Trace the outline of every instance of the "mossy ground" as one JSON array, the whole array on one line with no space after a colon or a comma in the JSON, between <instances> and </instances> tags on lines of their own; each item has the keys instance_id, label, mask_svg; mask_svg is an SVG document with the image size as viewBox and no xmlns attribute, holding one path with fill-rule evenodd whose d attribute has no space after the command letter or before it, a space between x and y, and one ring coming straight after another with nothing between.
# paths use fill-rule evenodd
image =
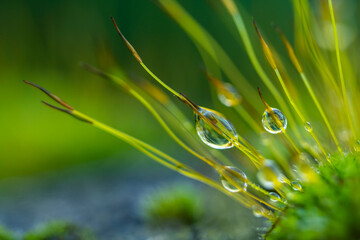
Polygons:
<instances>
[{"instance_id":1,"label":"mossy ground","mask_svg":"<svg viewBox=\"0 0 360 240\"><path fill-rule=\"evenodd\" d=\"M334 167L325 164L319 168L319 178L316 182L305 185L303 193L298 193L294 196L290 206L280 218L275 227L266 239L313 239L319 240L324 239L328 240L349 239L360 239L360 230L359 226L360 218L360 195L359 191L360 177L360 153L352 153L343 157L338 155L332 158Z\"/></svg>"},{"instance_id":2,"label":"mossy ground","mask_svg":"<svg viewBox=\"0 0 360 240\"><path fill-rule=\"evenodd\" d=\"M53 222L46 225L34 231L29 232L24 236L24 240L94 240L95 238L90 231L79 227L77 225L65 222L59 222Z\"/></svg>"}]
</instances>

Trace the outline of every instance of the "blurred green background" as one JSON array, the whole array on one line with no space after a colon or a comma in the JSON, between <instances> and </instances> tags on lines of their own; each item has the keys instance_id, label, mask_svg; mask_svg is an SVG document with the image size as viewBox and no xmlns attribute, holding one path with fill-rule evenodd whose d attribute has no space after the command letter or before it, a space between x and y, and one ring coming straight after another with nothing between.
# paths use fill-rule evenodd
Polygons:
<instances>
[{"instance_id":1,"label":"blurred green background","mask_svg":"<svg viewBox=\"0 0 360 240\"><path fill-rule=\"evenodd\" d=\"M100 131L41 105L40 100L49 100L43 94L24 84L21 80L27 80L43 86L83 112L114 127L167 150L174 148L157 123L140 104L110 83L87 72L79 66L78 61L84 61L105 70L113 64L113 57L120 67L131 75L147 76L120 41L108 17L114 16L123 32L140 53L143 59L153 71L175 89L185 93L199 104L212 107L212 103L209 85L199 69L202 62L201 58L192 42L180 28L150 0L115 1L83 0L76 1L68 0L15 0L0 2L0 99L1 103L0 124L0 178L26 175L55 170L89 161L94 161L130 151L131 147ZM232 27L230 18L221 19L223 9L212 9L211 1L199 0L181 0L180 2L222 45L245 76L257 83L257 78L236 36L224 26L228 24ZM281 26L289 36L292 36L292 18L290 1L247 0L241 2L246 11L257 18L258 22L264 26L264 34L274 35L268 18ZM180 104L190 118L191 113Z\"/></svg>"}]
</instances>

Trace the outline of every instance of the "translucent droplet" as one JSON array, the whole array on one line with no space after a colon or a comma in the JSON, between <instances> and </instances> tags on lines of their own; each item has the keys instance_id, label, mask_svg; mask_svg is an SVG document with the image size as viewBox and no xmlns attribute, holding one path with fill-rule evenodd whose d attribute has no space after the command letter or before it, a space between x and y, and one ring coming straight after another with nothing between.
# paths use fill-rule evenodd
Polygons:
<instances>
[{"instance_id":1,"label":"translucent droplet","mask_svg":"<svg viewBox=\"0 0 360 240\"><path fill-rule=\"evenodd\" d=\"M246 174L240 170L234 167L230 166L226 166L221 170L220 171L220 179L222 184L225 189L231 192L234 192L247 191L248 180Z\"/></svg>"},{"instance_id":2,"label":"translucent droplet","mask_svg":"<svg viewBox=\"0 0 360 240\"><path fill-rule=\"evenodd\" d=\"M274 161L269 159L265 159L263 163L263 165L259 170L257 174L257 177L260 183L264 188L269 189L273 189L275 184L278 182L282 183L286 182L286 178L278 166Z\"/></svg>"},{"instance_id":3,"label":"translucent droplet","mask_svg":"<svg viewBox=\"0 0 360 240\"><path fill-rule=\"evenodd\" d=\"M221 88L218 89L218 97L221 103L228 107L231 107L235 106L240 103L241 99L241 97L238 93L234 87L234 86L229 83L223 83Z\"/></svg>"},{"instance_id":4,"label":"translucent droplet","mask_svg":"<svg viewBox=\"0 0 360 240\"><path fill-rule=\"evenodd\" d=\"M306 152L301 152L298 156L299 162L298 160L297 164L292 166L292 169L295 173L298 179L301 179L301 181L306 182L311 182L316 180L318 171L318 166L319 164L317 160L310 154Z\"/></svg>"},{"instance_id":5,"label":"translucent droplet","mask_svg":"<svg viewBox=\"0 0 360 240\"><path fill-rule=\"evenodd\" d=\"M304 126L306 131L309 132L313 131L312 130L312 127L310 123L308 122L306 122Z\"/></svg>"},{"instance_id":6,"label":"translucent droplet","mask_svg":"<svg viewBox=\"0 0 360 240\"><path fill-rule=\"evenodd\" d=\"M279 194L275 192L270 192L269 196L271 201L276 202L282 201L281 200L281 198Z\"/></svg>"},{"instance_id":7,"label":"translucent droplet","mask_svg":"<svg viewBox=\"0 0 360 240\"><path fill-rule=\"evenodd\" d=\"M258 217L263 217L264 211L264 209L260 206L256 205L252 207L253 212L254 216L260 218Z\"/></svg>"},{"instance_id":8,"label":"translucent droplet","mask_svg":"<svg viewBox=\"0 0 360 240\"><path fill-rule=\"evenodd\" d=\"M200 116L196 114L195 116L196 126L196 130L200 138L204 143L213 148L218 149L225 149L233 147L232 143L222 135L217 132L213 127L208 125ZM229 133L233 135L232 138L237 138L237 133L231 122L226 119L219 114L214 111L210 110L211 109L200 108L199 112L211 121L218 126L224 125L223 126Z\"/></svg>"},{"instance_id":9,"label":"translucent droplet","mask_svg":"<svg viewBox=\"0 0 360 240\"><path fill-rule=\"evenodd\" d=\"M264 129L270 133L275 134L280 133L281 131L281 127L277 125L273 118L271 116L269 112L265 110L265 111L262 117L262 122ZM276 115L280 121L284 130L287 126L287 120L283 113L279 110L275 108L271 108Z\"/></svg>"},{"instance_id":10,"label":"translucent droplet","mask_svg":"<svg viewBox=\"0 0 360 240\"><path fill-rule=\"evenodd\" d=\"M302 187L300 183L297 181L292 181L291 183L291 187L296 191L302 191Z\"/></svg>"},{"instance_id":11,"label":"translucent droplet","mask_svg":"<svg viewBox=\"0 0 360 240\"><path fill-rule=\"evenodd\" d=\"M354 149L356 152L360 152L360 142L358 139L355 143Z\"/></svg>"}]
</instances>

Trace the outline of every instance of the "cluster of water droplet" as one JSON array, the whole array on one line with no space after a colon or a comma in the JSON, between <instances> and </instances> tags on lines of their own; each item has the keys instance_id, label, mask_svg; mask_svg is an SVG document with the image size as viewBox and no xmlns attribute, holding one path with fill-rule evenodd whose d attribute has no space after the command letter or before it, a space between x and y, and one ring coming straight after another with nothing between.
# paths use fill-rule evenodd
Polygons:
<instances>
[{"instance_id":1,"label":"cluster of water droplet","mask_svg":"<svg viewBox=\"0 0 360 240\"><path fill-rule=\"evenodd\" d=\"M266 109L262 117L262 122L264 129L270 133L275 134L280 133L282 130L283 129L281 128L286 129L287 125L287 120L285 116L280 110L275 108L271 108L274 113L282 124L282 128L279 126L278 125L269 112Z\"/></svg>"},{"instance_id":2,"label":"cluster of water droplet","mask_svg":"<svg viewBox=\"0 0 360 240\"><path fill-rule=\"evenodd\" d=\"M233 144L225 137L213 128L213 126L209 126L200 116L196 114L195 116L196 128L197 133L200 138L204 143L213 148L218 149L225 149L233 147ZM221 124L232 136L230 137L237 139L237 133L232 123L214 111L200 107L199 111L202 115L218 126Z\"/></svg>"}]
</instances>

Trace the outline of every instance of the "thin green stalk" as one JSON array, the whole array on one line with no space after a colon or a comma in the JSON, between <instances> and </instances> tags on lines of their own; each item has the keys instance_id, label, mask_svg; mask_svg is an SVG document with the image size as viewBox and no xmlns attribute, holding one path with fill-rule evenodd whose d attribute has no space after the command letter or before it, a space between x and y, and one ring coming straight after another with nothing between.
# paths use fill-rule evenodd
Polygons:
<instances>
[{"instance_id":1,"label":"thin green stalk","mask_svg":"<svg viewBox=\"0 0 360 240\"><path fill-rule=\"evenodd\" d=\"M236 111L241 117L256 133L260 133L264 131L263 130L255 120L251 116L245 109L242 105L239 104L233 107Z\"/></svg>"},{"instance_id":2,"label":"thin green stalk","mask_svg":"<svg viewBox=\"0 0 360 240\"><path fill-rule=\"evenodd\" d=\"M277 76L282 87L290 103L293 107L295 111L305 126L306 122L305 118L304 117L293 100L289 92L288 91L286 86L278 69L276 68L274 69L276 76ZM328 161L332 161L329 158L327 153L316 136L311 129L309 132L323 153L325 157Z\"/></svg>"},{"instance_id":3,"label":"thin green stalk","mask_svg":"<svg viewBox=\"0 0 360 240\"><path fill-rule=\"evenodd\" d=\"M295 121L290 110L285 102L285 101L280 93L272 83L270 79L265 72L260 63L256 55L248 34L247 30L240 12L235 4L232 0L221 0L232 17L240 36L243 41L246 51L254 68L266 86L279 104L279 105L287 115L290 122L295 123ZM298 139L302 139L302 138L297 128L293 127L294 134L296 135Z\"/></svg>"},{"instance_id":4,"label":"thin green stalk","mask_svg":"<svg viewBox=\"0 0 360 240\"><path fill-rule=\"evenodd\" d=\"M339 144L338 140L329 122L327 117L322 108L311 86L308 81L307 77L305 73L300 73L301 77L307 89L310 94L312 99L314 102L324 121L335 143L340 153L343 153L342 149Z\"/></svg>"},{"instance_id":5,"label":"thin green stalk","mask_svg":"<svg viewBox=\"0 0 360 240\"><path fill-rule=\"evenodd\" d=\"M213 167L216 168L217 163L210 159L206 158L195 151L185 144L182 140L178 138L174 132L173 132L151 104L143 97L136 91L132 88L123 80L122 79L112 75L104 73L99 70L89 66L86 66L87 69L101 76L111 80L120 85L125 89L142 104L145 106L171 138L178 144L187 151L196 157L200 159L208 164ZM165 84L169 89L167 90L172 91L176 92L173 90Z\"/></svg>"},{"instance_id":6,"label":"thin green stalk","mask_svg":"<svg viewBox=\"0 0 360 240\"><path fill-rule=\"evenodd\" d=\"M342 64L341 60L340 53L338 38L336 23L333 8L332 0L328 0L329 8L334 35L336 54L337 62L341 85L343 100L345 105L345 109L348 121L348 123L351 129L353 136L353 138L357 139L357 135L355 131L353 122L350 109L350 105L348 100L345 82L342 68Z\"/></svg>"},{"instance_id":7,"label":"thin green stalk","mask_svg":"<svg viewBox=\"0 0 360 240\"><path fill-rule=\"evenodd\" d=\"M224 125L221 122L215 123L206 117L199 111L201 109L197 105L190 100L184 95L177 92L171 88L156 76L143 62L141 58L137 52L134 48L128 41L121 32L113 18L111 18L116 29L120 37L125 44L128 49L143 68L159 83L166 89L172 93L180 99L183 102L191 108L194 112L196 114L207 124L212 127L215 131L222 135L234 146L248 156L250 160L254 163L254 165L258 168L260 167L264 159L257 151L253 152L253 148L250 149L242 145L234 135L228 131Z\"/></svg>"},{"instance_id":8,"label":"thin green stalk","mask_svg":"<svg viewBox=\"0 0 360 240\"><path fill-rule=\"evenodd\" d=\"M314 92L300 63L299 62L291 45L288 41L284 34L282 33L280 29L276 27L276 30L279 34L285 46L290 59L297 71L300 75L311 97L322 117L340 153L343 153L335 134L321 106ZM307 129L312 132L312 128L311 129Z\"/></svg>"},{"instance_id":9,"label":"thin green stalk","mask_svg":"<svg viewBox=\"0 0 360 240\"><path fill-rule=\"evenodd\" d=\"M160 5L179 25L189 36L195 43L203 48L219 66L228 77L240 93L244 96L255 109L259 109L259 105L256 99L256 92L254 89L244 77L236 66L217 41L177 2L178 1L172 0L156 0Z\"/></svg>"}]
</instances>

